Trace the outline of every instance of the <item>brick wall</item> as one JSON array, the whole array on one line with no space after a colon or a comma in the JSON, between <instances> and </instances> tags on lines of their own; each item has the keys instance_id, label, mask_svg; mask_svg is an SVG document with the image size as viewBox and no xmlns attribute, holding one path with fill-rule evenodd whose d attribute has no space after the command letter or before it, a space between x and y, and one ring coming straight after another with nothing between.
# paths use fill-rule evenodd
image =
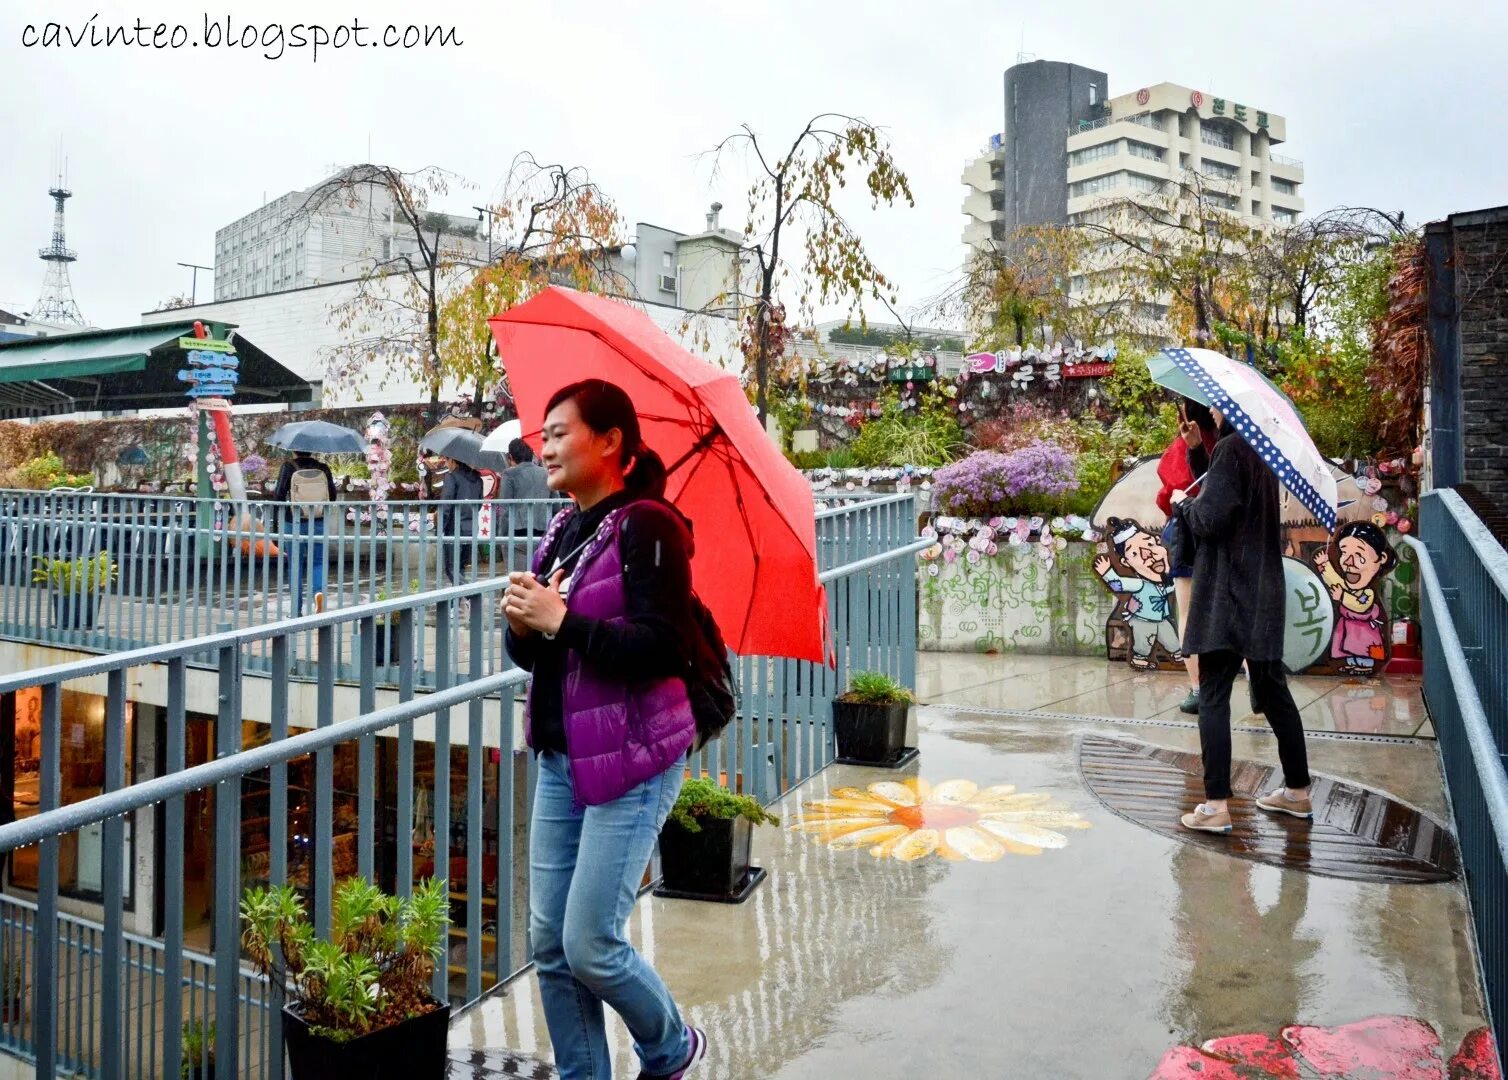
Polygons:
<instances>
[{"instance_id":1,"label":"brick wall","mask_svg":"<svg viewBox=\"0 0 1508 1080\"><path fill-rule=\"evenodd\" d=\"M1508 209L1454 216L1454 261L1459 331L1461 408L1464 480L1474 484L1497 505L1508 505Z\"/></svg>"}]
</instances>

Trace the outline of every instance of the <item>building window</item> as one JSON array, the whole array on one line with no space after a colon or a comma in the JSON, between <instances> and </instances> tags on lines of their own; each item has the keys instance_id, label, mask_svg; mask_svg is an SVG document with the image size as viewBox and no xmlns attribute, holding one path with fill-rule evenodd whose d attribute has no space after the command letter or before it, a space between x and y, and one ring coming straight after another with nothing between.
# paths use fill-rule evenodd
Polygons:
<instances>
[{"instance_id":1,"label":"building window","mask_svg":"<svg viewBox=\"0 0 1508 1080\"><path fill-rule=\"evenodd\" d=\"M1089 103L1091 107L1097 105L1098 101L1098 88L1095 84L1091 83L1089 87Z\"/></svg>"},{"instance_id":2,"label":"building window","mask_svg":"<svg viewBox=\"0 0 1508 1080\"><path fill-rule=\"evenodd\" d=\"M1235 180L1240 170L1235 166L1209 159L1201 159L1201 170L1205 175L1224 180Z\"/></svg>"},{"instance_id":3,"label":"building window","mask_svg":"<svg viewBox=\"0 0 1508 1080\"><path fill-rule=\"evenodd\" d=\"M1074 293L1083 293L1087 288L1087 275L1073 275L1070 280L1070 291Z\"/></svg>"},{"instance_id":4,"label":"building window","mask_svg":"<svg viewBox=\"0 0 1508 1080\"><path fill-rule=\"evenodd\" d=\"M1128 118L1131 123L1141 126L1154 129L1161 129L1161 124L1153 113L1145 112Z\"/></svg>"},{"instance_id":5,"label":"building window","mask_svg":"<svg viewBox=\"0 0 1508 1080\"><path fill-rule=\"evenodd\" d=\"M1127 140L1127 149L1132 156L1155 161L1162 161L1164 157L1164 151L1159 147L1133 140Z\"/></svg>"},{"instance_id":6,"label":"building window","mask_svg":"<svg viewBox=\"0 0 1508 1080\"><path fill-rule=\"evenodd\" d=\"M1297 216L1293 210L1275 207L1272 212L1272 217L1274 221L1282 223L1291 223L1295 221Z\"/></svg>"},{"instance_id":7,"label":"building window","mask_svg":"<svg viewBox=\"0 0 1508 1080\"><path fill-rule=\"evenodd\" d=\"M1121 172L1116 172L1070 184L1070 197L1081 197L1093 195L1112 190L1120 186L1122 182L1122 178L1125 174Z\"/></svg>"},{"instance_id":8,"label":"building window","mask_svg":"<svg viewBox=\"0 0 1508 1080\"><path fill-rule=\"evenodd\" d=\"M1159 192L1162 188L1163 182L1156 178L1136 173L1125 173L1131 187L1136 190L1148 192Z\"/></svg>"},{"instance_id":9,"label":"building window","mask_svg":"<svg viewBox=\"0 0 1508 1080\"><path fill-rule=\"evenodd\" d=\"M1275 193L1292 196L1296 193L1296 184L1292 181L1284 179L1274 178L1272 181L1272 188Z\"/></svg>"},{"instance_id":10,"label":"building window","mask_svg":"<svg viewBox=\"0 0 1508 1080\"><path fill-rule=\"evenodd\" d=\"M1206 123L1201 126L1200 141L1205 144L1226 149L1234 149L1234 137L1231 131L1226 127Z\"/></svg>"},{"instance_id":11,"label":"building window","mask_svg":"<svg viewBox=\"0 0 1508 1080\"><path fill-rule=\"evenodd\" d=\"M1121 140L1115 140L1075 151L1070 154L1070 166L1077 166L1114 156L1119 152Z\"/></svg>"},{"instance_id":12,"label":"building window","mask_svg":"<svg viewBox=\"0 0 1508 1080\"><path fill-rule=\"evenodd\" d=\"M1237 210L1239 206L1239 200L1234 196L1211 192L1206 192L1203 197L1210 205L1227 210Z\"/></svg>"},{"instance_id":13,"label":"building window","mask_svg":"<svg viewBox=\"0 0 1508 1080\"><path fill-rule=\"evenodd\" d=\"M662 271L668 274L673 268L671 252L662 252Z\"/></svg>"}]
</instances>

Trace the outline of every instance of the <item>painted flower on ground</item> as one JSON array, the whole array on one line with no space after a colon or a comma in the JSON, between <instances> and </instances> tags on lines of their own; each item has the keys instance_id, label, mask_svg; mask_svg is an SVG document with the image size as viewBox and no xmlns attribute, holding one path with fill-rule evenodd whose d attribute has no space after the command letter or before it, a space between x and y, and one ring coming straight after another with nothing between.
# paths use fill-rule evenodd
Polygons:
<instances>
[{"instance_id":1,"label":"painted flower on ground","mask_svg":"<svg viewBox=\"0 0 1508 1080\"><path fill-rule=\"evenodd\" d=\"M805 806L803 819L790 828L814 835L835 849L867 848L874 857L912 861L936 854L949 860L996 861L1008 854L1033 855L1068 844L1063 830L1090 828L1088 820L1055 804L1050 794L1018 793L1013 785L996 785L982 789L970 780L950 780L933 786L922 778L913 778L904 782L886 781L871 784L865 789L846 787L833 790L831 798L814 800Z\"/></svg>"},{"instance_id":2,"label":"painted flower on ground","mask_svg":"<svg viewBox=\"0 0 1508 1080\"><path fill-rule=\"evenodd\" d=\"M1303 1077L1366 1077L1381 1080L1500 1080L1492 1031L1484 1027L1469 1032L1452 1058L1445 1060L1439 1034L1426 1021L1406 1016L1379 1016L1332 1028L1292 1025L1274 1034L1264 1032L1226 1036L1209 1040L1200 1047L1183 1046L1167 1052L1147 1080L1299 1080Z\"/></svg>"}]
</instances>

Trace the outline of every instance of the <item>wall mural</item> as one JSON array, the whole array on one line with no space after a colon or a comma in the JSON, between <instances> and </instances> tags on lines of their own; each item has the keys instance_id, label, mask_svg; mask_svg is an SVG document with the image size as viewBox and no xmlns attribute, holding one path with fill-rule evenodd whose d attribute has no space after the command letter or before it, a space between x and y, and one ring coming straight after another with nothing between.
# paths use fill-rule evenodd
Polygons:
<instances>
[{"instance_id":1,"label":"wall mural","mask_svg":"<svg viewBox=\"0 0 1508 1080\"><path fill-rule=\"evenodd\" d=\"M1389 528L1408 533L1411 522L1383 509L1376 478L1356 477L1332 465L1339 489L1340 524L1333 537L1285 490L1281 507L1288 620L1284 642L1284 663L1291 673L1369 676L1381 674L1392 657L1394 619L1412 619L1417 609L1414 560L1406 547L1394 548L1387 536ZM1137 464L1115 484L1090 519L1102 533L1093 570L1115 601L1104 628L1107 656L1142 670L1181 670L1176 602L1169 573L1169 554L1160 537L1167 518L1156 505L1158 459L1152 456Z\"/></svg>"},{"instance_id":2,"label":"wall mural","mask_svg":"<svg viewBox=\"0 0 1508 1080\"><path fill-rule=\"evenodd\" d=\"M1061 830L1090 829L1090 823L1079 814L1062 808L1048 793L1018 793L1013 785L1003 784L981 789L974 781L955 779L932 785L922 777L872 783L865 789L843 787L833 790L831 798L810 800L802 806L802 820L789 828L808 833L835 849L867 849L872 856L910 862L934 855L953 861L994 862L1008 855L1040 855L1044 850L1065 848L1069 839Z\"/></svg>"}]
</instances>

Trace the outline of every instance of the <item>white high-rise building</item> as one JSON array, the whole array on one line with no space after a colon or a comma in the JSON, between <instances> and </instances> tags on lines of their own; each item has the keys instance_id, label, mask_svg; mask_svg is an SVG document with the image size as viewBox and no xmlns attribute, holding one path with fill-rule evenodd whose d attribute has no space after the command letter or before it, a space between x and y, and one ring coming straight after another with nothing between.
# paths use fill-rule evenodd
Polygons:
<instances>
[{"instance_id":1,"label":"white high-rise building","mask_svg":"<svg viewBox=\"0 0 1508 1080\"><path fill-rule=\"evenodd\" d=\"M219 302L358 278L376 263L417 247L412 228L394 215L391 195L379 185L361 185L353 191L355 206L339 198L327 200L319 211L310 213L305 208L312 194L331 181L326 180L306 190L288 193L216 231L214 297ZM440 213L447 247L464 249L482 260L488 255L485 231L474 216Z\"/></svg>"},{"instance_id":2,"label":"white high-rise building","mask_svg":"<svg viewBox=\"0 0 1508 1080\"><path fill-rule=\"evenodd\" d=\"M978 251L1021 226L1079 223L1108 201L1156 195L1197 180L1207 198L1251 223L1292 223L1303 211L1303 163L1275 151L1287 138L1286 119L1261 107L1167 82L1110 98L1107 74L1062 62L1036 61L1017 64L1005 72L1004 132L991 136L988 149L964 167L964 242Z\"/></svg>"}]
</instances>

